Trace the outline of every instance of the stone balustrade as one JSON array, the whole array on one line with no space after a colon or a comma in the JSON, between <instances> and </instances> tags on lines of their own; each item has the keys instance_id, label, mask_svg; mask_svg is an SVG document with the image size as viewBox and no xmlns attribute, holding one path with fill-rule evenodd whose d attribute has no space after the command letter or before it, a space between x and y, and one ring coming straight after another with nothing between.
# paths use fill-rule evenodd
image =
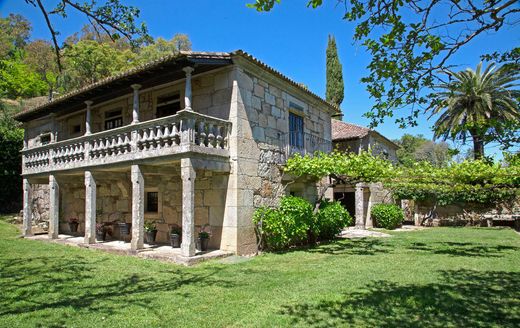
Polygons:
<instances>
[{"instance_id":1,"label":"stone balustrade","mask_svg":"<svg viewBox=\"0 0 520 328\"><path fill-rule=\"evenodd\" d=\"M118 128L28 149L22 150L23 162L23 174L32 174L109 164L128 161L149 159L189 152L196 152L216 156L229 157L228 146L228 135L231 126L231 122L185 110L174 115Z\"/></svg>"}]
</instances>

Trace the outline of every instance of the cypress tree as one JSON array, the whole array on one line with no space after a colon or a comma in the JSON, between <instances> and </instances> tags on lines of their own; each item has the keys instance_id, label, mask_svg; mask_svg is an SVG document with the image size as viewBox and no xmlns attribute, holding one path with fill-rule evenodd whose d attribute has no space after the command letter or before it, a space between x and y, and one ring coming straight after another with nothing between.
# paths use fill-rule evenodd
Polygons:
<instances>
[{"instance_id":1,"label":"cypress tree","mask_svg":"<svg viewBox=\"0 0 520 328\"><path fill-rule=\"evenodd\" d=\"M337 51L336 42L334 36L329 35L328 40L328 44L326 52L326 100L331 103L335 104L339 107L342 102L344 98L344 84L342 70L342 66L339 60Z\"/></svg>"}]
</instances>

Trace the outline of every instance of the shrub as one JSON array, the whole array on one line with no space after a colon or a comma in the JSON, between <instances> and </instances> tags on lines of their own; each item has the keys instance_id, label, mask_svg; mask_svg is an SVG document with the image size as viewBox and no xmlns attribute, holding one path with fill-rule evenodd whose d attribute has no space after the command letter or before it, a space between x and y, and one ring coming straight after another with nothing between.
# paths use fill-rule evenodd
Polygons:
<instances>
[{"instance_id":1,"label":"shrub","mask_svg":"<svg viewBox=\"0 0 520 328\"><path fill-rule=\"evenodd\" d=\"M305 241L307 237L307 233L312 223L313 218L312 205L304 199L298 197L288 196L282 198L281 203L279 208L275 209L263 207L256 210L252 220L257 226L264 247L273 250L282 249L292 245L301 243Z\"/></svg>"},{"instance_id":2,"label":"shrub","mask_svg":"<svg viewBox=\"0 0 520 328\"><path fill-rule=\"evenodd\" d=\"M371 211L371 215L373 219L376 223L378 227L389 229L394 229L402 223L404 219L404 214L401 208L394 204L377 204L372 207Z\"/></svg>"},{"instance_id":3,"label":"shrub","mask_svg":"<svg viewBox=\"0 0 520 328\"><path fill-rule=\"evenodd\" d=\"M352 218L346 209L340 203L335 201L331 202L326 201L320 204L319 210L316 216L315 225L313 231L315 235L319 236L320 240L326 240L331 239L340 232L343 228L347 226L352 222Z\"/></svg>"}]
</instances>

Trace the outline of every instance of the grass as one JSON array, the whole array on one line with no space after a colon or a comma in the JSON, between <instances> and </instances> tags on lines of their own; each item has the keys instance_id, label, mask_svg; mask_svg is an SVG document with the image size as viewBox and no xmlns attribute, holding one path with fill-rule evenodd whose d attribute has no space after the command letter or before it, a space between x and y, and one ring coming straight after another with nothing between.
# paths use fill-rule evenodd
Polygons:
<instances>
[{"instance_id":1,"label":"grass","mask_svg":"<svg viewBox=\"0 0 520 328\"><path fill-rule=\"evenodd\" d=\"M16 238L18 232L14 226L0 221L0 327L185 327L303 326L322 327L340 326L397 327L520 327L520 236L510 229L476 228L440 228L411 232L394 232L395 237L380 239L342 240L314 248L259 256L247 261L234 264L211 262L188 268L155 261L107 254L100 252Z\"/></svg>"}]
</instances>

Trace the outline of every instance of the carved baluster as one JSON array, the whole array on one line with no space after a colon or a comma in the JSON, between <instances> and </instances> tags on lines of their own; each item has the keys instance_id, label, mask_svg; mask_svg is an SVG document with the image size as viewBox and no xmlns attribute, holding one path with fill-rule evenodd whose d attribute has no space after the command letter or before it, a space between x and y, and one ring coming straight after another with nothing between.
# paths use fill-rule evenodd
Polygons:
<instances>
[{"instance_id":1,"label":"carved baluster","mask_svg":"<svg viewBox=\"0 0 520 328\"><path fill-rule=\"evenodd\" d=\"M149 133L147 141L147 148L150 149L153 145L153 143L155 135L154 127L150 127L149 129L148 127Z\"/></svg>"},{"instance_id":2,"label":"carved baluster","mask_svg":"<svg viewBox=\"0 0 520 328\"><path fill-rule=\"evenodd\" d=\"M207 142L206 125L204 121L200 121L196 126L198 125L198 128L196 130L196 144L197 144L204 147L205 146L207 146Z\"/></svg>"},{"instance_id":3,"label":"carved baluster","mask_svg":"<svg viewBox=\"0 0 520 328\"><path fill-rule=\"evenodd\" d=\"M117 154L117 137L115 136L111 136L108 138L110 138L109 155Z\"/></svg>"},{"instance_id":4,"label":"carved baluster","mask_svg":"<svg viewBox=\"0 0 520 328\"><path fill-rule=\"evenodd\" d=\"M170 146L171 139L170 138L170 123L166 123L168 124L164 124L163 129L164 127L163 138L163 142L166 147Z\"/></svg>"},{"instance_id":5,"label":"carved baluster","mask_svg":"<svg viewBox=\"0 0 520 328\"><path fill-rule=\"evenodd\" d=\"M123 136L121 134L117 134L117 153L124 153Z\"/></svg>"},{"instance_id":6,"label":"carved baluster","mask_svg":"<svg viewBox=\"0 0 520 328\"><path fill-rule=\"evenodd\" d=\"M154 143L158 149L161 149L162 147L162 130L162 126L157 126L155 127L156 131L156 134L154 139Z\"/></svg>"},{"instance_id":7,"label":"carved baluster","mask_svg":"<svg viewBox=\"0 0 520 328\"><path fill-rule=\"evenodd\" d=\"M124 134L124 148L125 152L129 152L131 149L131 141L129 133L128 132Z\"/></svg>"},{"instance_id":8,"label":"carved baluster","mask_svg":"<svg viewBox=\"0 0 520 328\"><path fill-rule=\"evenodd\" d=\"M207 140L208 147L216 148L215 130L215 125L211 124L209 124L208 127L208 142Z\"/></svg>"},{"instance_id":9,"label":"carved baluster","mask_svg":"<svg viewBox=\"0 0 520 328\"><path fill-rule=\"evenodd\" d=\"M225 129L221 126L216 126L216 134L217 132L216 139L216 148L223 148L223 129Z\"/></svg>"},{"instance_id":10,"label":"carved baluster","mask_svg":"<svg viewBox=\"0 0 520 328\"><path fill-rule=\"evenodd\" d=\"M180 135L179 131L180 131L178 124L179 124L178 122L174 122L172 126L171 137L172 140L175 145L178 145L180 142Z\"/></svg>"}]
</instances>

